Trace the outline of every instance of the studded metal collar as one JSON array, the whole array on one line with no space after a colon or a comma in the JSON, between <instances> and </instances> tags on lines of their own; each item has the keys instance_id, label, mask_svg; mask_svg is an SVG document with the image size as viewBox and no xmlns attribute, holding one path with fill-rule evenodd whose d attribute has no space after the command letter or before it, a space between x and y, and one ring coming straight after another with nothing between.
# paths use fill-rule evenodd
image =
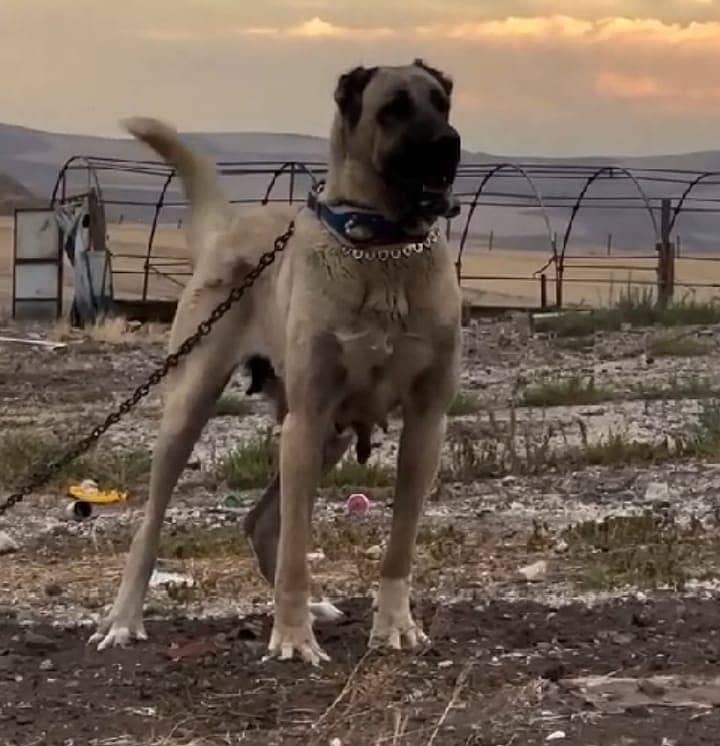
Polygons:
<instances>
[{"instance_id":1,"label":"studded metal collar","mask_svg":"<svg viewBox=\"0 0 720 746\"><path fill-rule=\"evenodd\" d=\"M439 240L440 231L435 225L421 241L416 235L410 235L404 227L376 212L353 205L328 205L320 199L322 186L309 192L307 204L329 233L337 239L343 256L352 258L358 261L382 261L397 260L427 251Z\"/></svg>"}]
</instances>

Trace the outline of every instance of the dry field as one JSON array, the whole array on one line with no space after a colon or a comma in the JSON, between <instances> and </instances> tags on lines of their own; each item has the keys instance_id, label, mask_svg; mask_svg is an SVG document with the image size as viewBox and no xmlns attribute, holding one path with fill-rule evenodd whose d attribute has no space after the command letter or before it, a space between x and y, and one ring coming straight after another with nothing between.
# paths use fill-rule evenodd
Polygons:
<instances>
[{"instance_id":1,"label":"dry field","mask_svg":"<svg viewBox=\"0 0 720 746\"><path fill-rule=\"evenodd\" d=\"M463 275L504 278L463 283L468 299L488 305L527 307L539 305L540 293L536 271L545 264L547 257L541 252L517 250L488 250L476 247L466 253L463 259ZM619 254L609 259L599 254L596 261L569 257L565 274L564 301L567 306L606 307L629 285L655 281L656 258L648 251L648 259L628 259ZM141 271L145 259L148 235L148 226L110 224L109 229L109 245L116 257L113 261L115 292L118 297L138 297L142 287ZM149 298L174 299L185 278L163 276L171 272L188 272L184 232L173 227L161 226L155 238L153 258L154 267L149 280ZM720 296L720 261L679 258L676 263L677 297L691 297L706 301ZM11 289L12 219L0 217L0 310L9 303ZM555 291L553 270L548 270L548 299L553 302ZM714 284L718 287L695 288L686 287L698 284ZM71 277L66 273L66 293L70 292ZM583 268L589 264L601 264L600 268Z\"/></svg>"},{"instance_id":2,"label":"dry field","mask_svg":"<svg viewBox=\"0 0 720 746\"><path fill-rule=\"evenodd\" d=\"M718 604L720 565L720 387L720 328L715 323L689 327L633 328L578 337L532 332L524 315L466 327L462 393L452 407L441 475L429 499L417 547L416 610L434 644L417 654L365 654L379 554L389 523L398 422L393 422L367 468L348 461L323 485L316 515L312 558L317 596L327 595L346 612L342 622L319 625L318 636L334 661L318 669L261 660L269 632L269 591L259 577L241 534L242 516L273 469L273 426L265 403L242 397L243 380L232 380L186 469L165 526L159 567L147 607L149 642L127 650L97 652L84 643L116 589L130 538L141 514L160 405L157 392L106 435L98 449L0 520L17 549L0 557L0 743L114 746L255 744L536 746L555 742L572 746L693 746L716 743L720 719ZM0 491L5 495L33 467L85 432L149 373L162 356L164 329L128 331L116 323L81 336L61 328L20 327L7 322L0 333L63 337L69 346L55 351L0 343ZM129 490L129 502L77 523L66 516L66 486L85 477ZM347 516L343 500L358 488L370 494L373 507L363 519Z\"/></svg>"}]
</instances>

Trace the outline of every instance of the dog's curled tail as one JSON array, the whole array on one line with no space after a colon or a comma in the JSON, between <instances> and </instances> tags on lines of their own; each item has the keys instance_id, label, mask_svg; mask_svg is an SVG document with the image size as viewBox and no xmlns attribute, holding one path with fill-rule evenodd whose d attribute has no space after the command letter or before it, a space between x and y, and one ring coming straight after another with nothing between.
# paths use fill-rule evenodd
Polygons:
<instances>
[{"instance_id":1,"label":"dog's curled tail","mask_svg":"<svg viewBox=\"0 0 720 746\"><path fill-rule=\"evenodd\" d=\"M213 161L184 144L175 129L169 125L156 119L144 117L133 117L122 120L122 124L128 132L154 150L169 164L174 167L183 184L184 189L192 208L204 208L220 206L224 209L227 204L219 185L216 167Z\"/></svg>"}]
</instances>

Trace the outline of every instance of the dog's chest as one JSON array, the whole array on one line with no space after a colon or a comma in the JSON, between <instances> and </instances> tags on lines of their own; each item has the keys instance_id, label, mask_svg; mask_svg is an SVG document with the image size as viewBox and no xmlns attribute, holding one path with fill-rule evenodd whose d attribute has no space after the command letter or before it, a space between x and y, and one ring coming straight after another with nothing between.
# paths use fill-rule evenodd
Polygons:
<instances>
[{"instance_id":1,"label":"dog's chest","mask_svg":"<svg viewBox=\"0 0 720 746\"><path fill-rule=\"evenodd\" d=\"M346 375L345 385L348 401L358 402L375 419L382 419L388 411L404 398L413 383L433 362L433 349L429 340L422 335L410 332L394 325L381 326L377 325L354 331L337 331L335 335L341 350L341 363Z\"/></svg>"}]
</instances>

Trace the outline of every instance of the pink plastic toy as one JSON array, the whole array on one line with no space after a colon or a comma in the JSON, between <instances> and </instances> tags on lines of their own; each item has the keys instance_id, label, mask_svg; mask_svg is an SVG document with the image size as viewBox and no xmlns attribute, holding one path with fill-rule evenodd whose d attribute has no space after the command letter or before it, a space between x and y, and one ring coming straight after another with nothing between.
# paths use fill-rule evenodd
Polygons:
<instances>
[{"instance_id":1,"label":"pink plastic toy","mask_svg":"<svg viewBox=\"0 0 720 746\"><path fill-rule=\"evenodd\" d=\"M349 496L346 502L346 509L348 513L355 514L363 514L367 513L370 507L370 500L365 494L359 493L354 493Z\"/></svg>"}]
</instances>

